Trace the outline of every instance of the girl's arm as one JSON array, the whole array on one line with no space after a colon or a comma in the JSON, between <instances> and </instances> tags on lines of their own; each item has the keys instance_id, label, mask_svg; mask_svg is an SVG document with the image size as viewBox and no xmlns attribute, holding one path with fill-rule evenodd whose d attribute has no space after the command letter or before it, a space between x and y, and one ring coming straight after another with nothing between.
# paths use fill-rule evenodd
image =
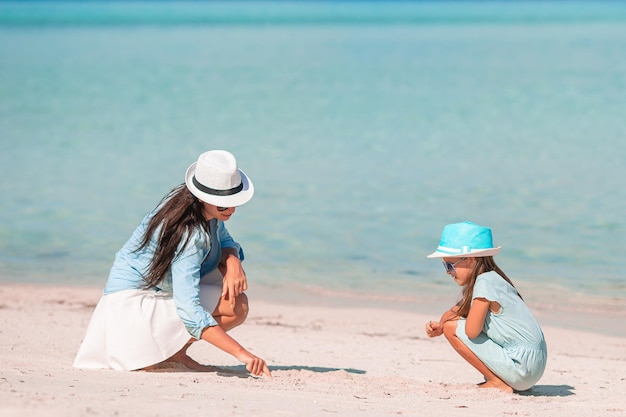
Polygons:
<instances>
[{"instance_id":1,"label":"girl's arm","mask_svg":"<svg viewBox=\"0 0 626 417\"><path fill-rule=\"evenodd\" d=\"M484 298L475 298L472 302L466 321L465 328L465 332L470 339L476 338L482 331L484 324L491 302Z\"/></svg>"},{"instance_id":2,"label":"girl's arm","mask_svg":"<svg viewBox=\"0 0 626 417\"><path fill-rule=\"evenodd\" d=\"M426 325L426 332L429 337L437 337L443 335L443 326L445 322L452 320L456 320L459 318L458 313L458 306L453 306L451 309L444 312L441 317L439 322L433 321L429 321Z\"/></svg>"},{"instance_id":3,"label":"girl's arm","mask_svg":"<svg viewBox=\"0 0 626 417\"><path fill-rule=\"evenodd\" d=\"M443 313L442 317L440 318L440 322L442 325L447 321L454 320L459 318L458 313L458 306L455 305L449 310Z\"/></svg>"}]
</instances>

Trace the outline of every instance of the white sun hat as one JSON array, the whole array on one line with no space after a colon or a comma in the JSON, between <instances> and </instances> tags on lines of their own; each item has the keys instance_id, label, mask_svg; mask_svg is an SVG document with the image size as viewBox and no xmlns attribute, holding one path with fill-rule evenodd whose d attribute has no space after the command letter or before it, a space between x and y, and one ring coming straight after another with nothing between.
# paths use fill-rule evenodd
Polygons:
<instances>
[{"instance_id":1,"label":"white sun hat","mask_svg":"<svg viewBox=\"0 0 626 417\"><path fill-rule=\"evenodd\" d=\"M235 158L230 152L222 150L212 150L201 154L196 162L189 166L186 172L185 179L186 185L192 194L204 202L221 207L235 207L247 203L252 197L254 193L254 187L252 182L243 171L239 169Z\"/></svg>"},{"instance_id":2,"label":"white sun hat","mask_svg":"<svg viewBox=\"0 0 626 417\"><path fill-rule=\"evenodd\" d=\"M456 257L479 257L494 256L500 252L501 246L493 247L492 233L491 229L471 222L466 221L459 223L449 224L444 227L439 245L436 251L426 257L431 258Z\"/></svg>"}]
</instances>

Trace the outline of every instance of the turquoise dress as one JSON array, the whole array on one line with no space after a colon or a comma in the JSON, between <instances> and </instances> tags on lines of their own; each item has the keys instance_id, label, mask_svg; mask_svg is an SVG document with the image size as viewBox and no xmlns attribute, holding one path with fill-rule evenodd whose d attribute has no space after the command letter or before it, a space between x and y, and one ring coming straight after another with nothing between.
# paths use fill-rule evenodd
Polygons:
<instances>
[{"instance_id":1,"label":"turquoise dress","mask_svg":"<svg viewBox=\"0 0 626 417\"><path fill-rule=\"evenodd\" d=\"M466 319L459 319L456 334L464 344L470 348L487 367L516 391L523 391L529 389L538 382L544 372L547 360L547 348L542 330L525 303L518 295L517 290L494 271L481 274L476 278L472 299L481 298L498 302L501 306L501 310L496 313L489 311L486 318L482 331L476 338L470 340L465 331Z\"/></svg>"}]
</instances>

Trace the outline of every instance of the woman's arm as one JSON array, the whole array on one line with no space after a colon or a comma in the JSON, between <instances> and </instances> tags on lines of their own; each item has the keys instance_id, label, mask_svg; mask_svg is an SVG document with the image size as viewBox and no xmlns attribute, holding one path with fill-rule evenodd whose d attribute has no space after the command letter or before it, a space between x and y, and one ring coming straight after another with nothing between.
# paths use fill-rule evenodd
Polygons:
<instances>
[{"instance_id":1,"label":"woman's arm","mask_svg":"<svg viewBox=\"0 0 626 417\"><path fill-rule=\"evenodd\" d=\"M222 255L220 263L220 270L224 276L223 283L222 297L229 300L232 307L235 305L235 298L248 289L247 282L247 278L238 255L239 253L238 249L230 247L222 248Z\"/></svg>"},{"instance_id":2,"label":"woman's arm","mask_svg":"<svg viewBox=\"0 0 626 417\"><path fill-rule=\"evenodd\" d=\"M230 354L246 365L247 370L251 373L258 376L265 375L272 377L269 369L265 361L249 352L230 336L219 326L206 327L202 332L202 339L212 344L218 348Z\"/></svg>"},{"instance_id":3,"label":"woman's arm","mask_svg":"<svg viewBox=\"0 0 626 417\"><path fill-rule=\"evenodd\" d=\"M203 329L209 326L214 326L218 325L217 321L202 306L200 298L200 290L199 285L201 277L201 264L207 253L203 239L197 234L177 255L171 265L171 289L178 314L189 333L196 339L200 339Z\"/></svg>"},{"instance_id":4,"label":"woman's arm","mask_svg":"<svg viewBox=\"0 0 626 417\"><path fill-rule=\"evenodd\" d=\"M241 263L243 259L243 252L240 245L233 239L222 221L218 221L218 236L222 250L219 268L224 277L223 284L222 298L229 300L232 307L234 307L236 298L248 288L246 275Z\"/></svg>"}]
</instances>

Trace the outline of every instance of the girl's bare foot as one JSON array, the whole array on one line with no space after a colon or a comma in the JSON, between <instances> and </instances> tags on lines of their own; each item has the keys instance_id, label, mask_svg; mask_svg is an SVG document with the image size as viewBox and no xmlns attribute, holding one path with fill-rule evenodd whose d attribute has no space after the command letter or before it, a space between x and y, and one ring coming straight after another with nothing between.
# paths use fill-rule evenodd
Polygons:
<instances>
[{"instance_id":1,"label":"girl's bare foot","mask_svg":"<svg viewBox=\"0 0 626 417\"><path fill-rule=\"evenodd\" d=\"M513 388L511 387L501 380L492 380L490 381L486 381L482 383L478 384L479 388L495 388L507 393L513 393Z\"/></svg>"}]
</instances>

